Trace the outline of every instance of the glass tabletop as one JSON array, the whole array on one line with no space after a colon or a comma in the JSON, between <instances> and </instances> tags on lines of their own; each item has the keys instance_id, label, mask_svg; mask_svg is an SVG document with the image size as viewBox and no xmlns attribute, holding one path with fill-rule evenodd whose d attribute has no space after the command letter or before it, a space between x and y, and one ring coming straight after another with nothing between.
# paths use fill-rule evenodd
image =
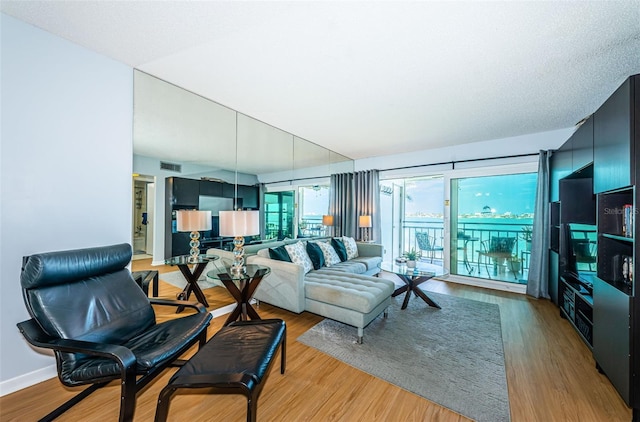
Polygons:
<instances>
[{"instance_id":1,"label":"glass tabletop","mask_svg":"<svg viewBox=\"0 0 640 422\"><path fill-rule=\"evenodd\" d=\"M220 273L227 273L232 279L237 280L252 278L256 272L263 269L266 270L265 276L269 274L271 270L270 267L261 265L249 264L246 265L246 273L241 276L231 274L230 270L230 264L217 262L214 264L216 268L206 273L207 277L215 279L220 279L219 276Z\"/></svg>"},{"instance_id":2,"label":"glass tabletop","mask_svg":"<svg viewBox=\"0 0 640 422\"><path fill-rule=\"evenodd\" d=\"M197 264L211 262L219 259L219 256L215 255L210 255L200 254L196 262L189 262L190 255L185 255L175 256L165 260L165 265L172 265L170 266L179 265L191 264L193 263Z\"/></svg>"},{"instance_id":3,"label":"glass tabletop","mask_svg":"<svg viewBox=\"0 0 640 422\"><path fill-rule=\"evenodd\" d=\"M432 276L430 277L444 276L449 273L447 269L440 265L423 262L416 262L416 268L410 268L405 264L400 264L389 262L383 262L379 264L379 268L385 271L394 273L399 275L418 276Z\"/></svg>"}]
</instances>

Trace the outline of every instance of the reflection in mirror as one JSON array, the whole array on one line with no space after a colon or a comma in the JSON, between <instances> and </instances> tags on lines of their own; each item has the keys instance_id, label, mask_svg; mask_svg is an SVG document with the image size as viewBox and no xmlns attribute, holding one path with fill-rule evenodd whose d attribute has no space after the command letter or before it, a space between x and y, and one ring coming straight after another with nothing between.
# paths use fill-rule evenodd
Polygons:
<instances>
[{"instance_id":1,"label":"reflection in mirror","mask_svg":"<svg viewBox=\"0 0 640 422\"><path fill-rule=\"evenodd\" d=\"M292 135L288 133L238 112L238 171L257 175L291 169L293 165L293 146Z\"/></svg>"},{"instance_id":2,"label":"reflection in mirror","mask_svg":"<svg viewBox=\"0 0 640 422\"><path fill-rule=\"evenodd\" d=\"M263 185L266 191L273 190L272 186L287 184L289 190L306 181L296 182L296 178L316 177L328 179L329 174L354 171L353 161L348 158L210 100L145 73L134 70L134 97L133 172L155 177L155 192L154 209L149 212L153 238L153 264L160 264L164 261L166 234L163 229L171 217L171 209L167 207L165 192L165 181L169 176L190 179L214 179L234 184L237 170L239 185ZM263 198L260 194L260 209L264 209ZM275 190L285 191L283 185ZM280 229L280 236L284 235L285 230Z\"/></svg>"}]
</instances>

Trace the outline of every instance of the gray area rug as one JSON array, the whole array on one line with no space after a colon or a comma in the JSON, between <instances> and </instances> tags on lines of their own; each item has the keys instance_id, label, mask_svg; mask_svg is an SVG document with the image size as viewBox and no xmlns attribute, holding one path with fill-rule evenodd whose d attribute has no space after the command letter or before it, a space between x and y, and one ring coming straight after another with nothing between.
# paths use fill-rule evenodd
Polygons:
<instances>
[{"instance_id":1,"label":"gray area rug","mask_svg":"<svg viewBox=\"0 0 640 422\"><path fill-rule=\"evenodd\" d=\"M362 345L355 344L356 328L328 319L322 321L298 338L297 340L330 355L356 368L389 382L477 421L510 421L510 413L499 309L497 305L428 292L429 296L441 306L441 310L429 307L419 298L412 297L406 310L399 309L404 295L392 299L388 318L377 317L364 331L364 341Z\"/></svg>"}]
</instances>

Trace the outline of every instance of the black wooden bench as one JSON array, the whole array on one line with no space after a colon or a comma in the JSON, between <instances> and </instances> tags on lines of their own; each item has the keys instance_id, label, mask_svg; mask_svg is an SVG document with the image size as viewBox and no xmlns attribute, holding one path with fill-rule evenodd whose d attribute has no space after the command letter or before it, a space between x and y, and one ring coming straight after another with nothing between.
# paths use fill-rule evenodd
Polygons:
<instances>
[{"instance_id":1,"label":"black wooden bench","mask_svg":"<svg viewBox=\"0 0 640 422\"><path fill-rule=\"evenodd\" d=\"M281 352L281 374L285 373L286 351L286 326L284 321L279 319L269 319L234 322L224 327L218 332L183 366L171 377L168 384L160 393L156 410L155 421L166 421L171 397L180 388L206 388L208 393L219 394L241 394L247 397L247 422L256 421L258 398L269 374L279 347Z\"/></svg>"}]
</instances>

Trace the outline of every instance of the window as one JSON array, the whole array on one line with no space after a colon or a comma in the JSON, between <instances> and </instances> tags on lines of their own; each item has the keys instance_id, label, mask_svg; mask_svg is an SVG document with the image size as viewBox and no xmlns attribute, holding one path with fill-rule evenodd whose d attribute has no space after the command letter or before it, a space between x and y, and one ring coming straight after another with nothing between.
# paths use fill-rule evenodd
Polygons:
<instances>
[{"instance_id":1,"label":"window","mask_svg":"<svg viewBox=\"0 0 640 422\"><path fill-rule=\"evenodd\" d=\"M322 216L328 214L329 202L329 185L314 185L312 186L305 186L299 187L299 222L298 226L299 230L298 237L305 237L320 236L325 233L325 228L322 224Z\"/></svg>"},{"instance_id":2,"label":"window","mask_svg":"<svg viewBox=\"0 0 640 422\"><path fill-rule=\"evenodd\" d=\"M537 173L522 173L487 176L482 176L451 179L451 219L450 223L451 243L451 260L450 273L525 284L530 254L530 235L533 223L537 177Z\"/></svg>"}]
</instances>

